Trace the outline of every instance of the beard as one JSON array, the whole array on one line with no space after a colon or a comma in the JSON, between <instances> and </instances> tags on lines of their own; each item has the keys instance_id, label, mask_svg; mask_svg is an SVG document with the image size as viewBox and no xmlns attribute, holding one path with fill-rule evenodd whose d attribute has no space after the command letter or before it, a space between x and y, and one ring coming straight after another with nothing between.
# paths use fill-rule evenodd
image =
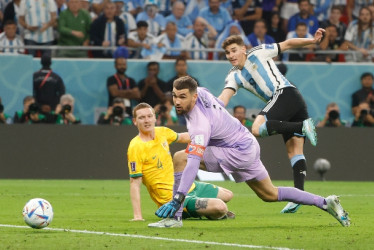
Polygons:
<instances>
[{"instance_id":1,"label":"beard","mask_svg":"<svg viewBox=\"0 0 374 250\"><path fill-rule=\"evenodd\" d=\"M179 109L181 110L176 109L177 114L180 115L185 115L190 112L191 108L191 104L187 105L186 109Z\"/></svg>"},{"instance_id":2,"label":"beard","mask_svg":"<svg viewBox=\"0 0 374 250\"><path fill-rule=\"evenodd\" d=\"M123 75L126 71L126 69L120 69L122 68L118 69L117 68L117 73L121 75Z\"/></svg>"}]
</instances>

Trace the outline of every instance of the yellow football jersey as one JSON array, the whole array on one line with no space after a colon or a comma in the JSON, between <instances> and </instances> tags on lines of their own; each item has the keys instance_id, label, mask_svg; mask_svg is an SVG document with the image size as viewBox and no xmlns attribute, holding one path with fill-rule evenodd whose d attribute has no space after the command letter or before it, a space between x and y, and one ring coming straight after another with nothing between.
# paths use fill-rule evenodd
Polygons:
<instances>
[{"instance_id":1,"label":"yellow football jersey","mask_svg":"<svg viewBox=\"0 0 374 250\"><path fill-rule=\"evenodd\" d=\"M153 201L160 206L171 200L174 180L174 174L172 159L169 148L169 144L170 144L178 139L178 134L174 131L166 127L155 127L155 136L154 140L143 142L138 135L132 139L129 145L127 154L129 173L130 177L138 177L142 176L142 183L146 186Z\"/></svg>"}]
</instances>

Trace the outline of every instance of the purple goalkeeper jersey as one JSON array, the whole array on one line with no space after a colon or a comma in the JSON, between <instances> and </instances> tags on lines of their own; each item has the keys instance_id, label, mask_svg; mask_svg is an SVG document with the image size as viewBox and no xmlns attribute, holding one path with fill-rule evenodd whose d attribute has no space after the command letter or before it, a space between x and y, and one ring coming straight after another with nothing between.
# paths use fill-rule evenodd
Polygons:
<instances>
[{"instance_id":1,"label":"purple goalkeeper jersey","mask_svg":"<svg viewBox=\"0 0 374 250\"><path fill-rule=\"evenodd\" d=\"M228 148L235 147L241 147L248 144L248 140L252 140L253 135L249 133L248 129L241 124L238 119L234 118L224 107L223 103L209 92L207 89L198 87L197 91L198 95L197 101L193 109L189 113L185 115L188 131L191 138L191 144L200 145L205 147L210 146L224 147Z\"/></svg>"},{"instance_id":2,"label":"purple goalkeeper jersey","mask_svg":"<svg viewBox=\"0 0 374 250\"><path fill-rule=\"evenodd\" d=\"M177 191L186 195L195 178L200 165L200 161L204 158L206 164L206 154L209 158L213 157L225 165L221 170L212 169L206 169L213 172L222 171L230 173L241 171L245 168L250 171L249 166L260 167L262 176L267 175L259 158L259 147L257 141L247 128L245 127L225 109L223 103L215 97L205 88L198 87L197 91L198 97L195 105L191 111L185 115L187 123L188 132L192 141L187 148L188 156L187 164L183 172L180 184ZM238 175L237 181L244 181L252 178L249 174L242 177ZM212 150L216 151L212 154Z\"/></svg>"}]
</instances>

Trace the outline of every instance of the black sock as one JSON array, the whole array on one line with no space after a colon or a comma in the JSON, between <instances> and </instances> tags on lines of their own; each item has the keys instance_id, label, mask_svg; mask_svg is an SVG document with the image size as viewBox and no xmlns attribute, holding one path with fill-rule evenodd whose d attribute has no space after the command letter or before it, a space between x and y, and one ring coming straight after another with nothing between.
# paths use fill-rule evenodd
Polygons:
<instances>
[{"instance_id":1,"label":"black sock","mask_svg":"<svg viewBox=\"0 0 374 250\"><path fill-rule=\"evenodd\" d=\"M267 131L269 136L277 134L292 134L296 133L298 134L302 134L302 130L303 124L302 122L292 122L282 121L272 120L268 120L266 123Z\"/></svg>"},{"instance_id":2,"label":"black sock","mask_svg":"<svg viewBox=\"0 0 374 250\"><path fill-rule=\"evenodd\" d=\"M301 190L304 190L304 182L306 175L306 163L305 159L301 159L294 163L293 168L294 187Z\"/></svg>"}]
</instances>

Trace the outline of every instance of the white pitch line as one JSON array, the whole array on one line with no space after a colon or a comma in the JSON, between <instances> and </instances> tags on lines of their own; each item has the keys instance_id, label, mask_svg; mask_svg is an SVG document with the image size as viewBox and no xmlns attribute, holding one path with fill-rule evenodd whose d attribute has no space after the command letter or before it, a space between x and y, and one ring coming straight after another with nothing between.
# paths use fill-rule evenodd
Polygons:
<instances>
[{"instance_id":1,"label":"white pitch line","mask_svg":"<svg viewBox=\"0 0 374 250\"><path fill-rule=\"evenodd\" d=\"M251 248L271 249L282 250L297 250L293 249L281 247L260 246L252 245L240 244L230 243L226 243L206 241L189 240L185 239L179 239L160 237L147 236L143 235L123 234L103 232L96 231L78 230L71 229L53 228L45 228L42 230L58 231L76 233L85 234L104 235L120 237L138 238L156 240L171 241L191 243L198 244L206 244L224 246L232 247ZM12 225L0 224L0 227L14 228L18 228L31 229L30 227L26 226Z\"/></svg>"}]
</instances>

